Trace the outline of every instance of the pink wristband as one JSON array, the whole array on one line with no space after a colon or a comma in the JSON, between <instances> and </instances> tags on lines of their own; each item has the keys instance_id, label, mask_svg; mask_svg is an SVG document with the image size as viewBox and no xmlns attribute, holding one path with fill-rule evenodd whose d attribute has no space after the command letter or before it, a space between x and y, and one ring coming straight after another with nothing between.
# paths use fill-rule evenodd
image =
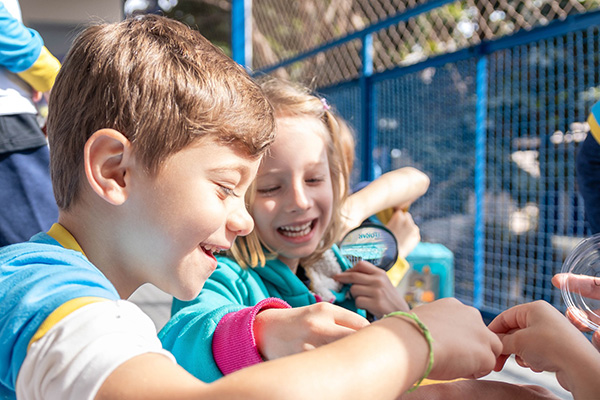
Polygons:
<instances>
[{"instance_id":1,"label":"pink wristband","mask_svg":"<svg viewBox=\"0 0 600 400\"><path fill-rule=\"evenodd\" d=\"M245 308L236 312L232 312L225 315L218 324L214 333L212 345L213 356L217 365L223 374L226 375L246 367L262 362L263 360L256 345L253 327L256 315L263 310L273 308L291 308L291 306L281 299L275 298L268 298L261 301L253 307Z\"/></svg>"}]
</instances>

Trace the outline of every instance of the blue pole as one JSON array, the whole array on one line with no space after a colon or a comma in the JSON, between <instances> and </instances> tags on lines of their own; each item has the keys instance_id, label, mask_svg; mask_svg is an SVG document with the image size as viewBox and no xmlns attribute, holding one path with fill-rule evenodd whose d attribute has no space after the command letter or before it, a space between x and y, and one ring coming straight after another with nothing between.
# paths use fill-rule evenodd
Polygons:
<instances>
[{"instance_id":1,"label":"blue pole","mask_svg":"<svg viewBox=\"0 0 600 400\"><path fill-rule=\"evenodd\" d=\"M252 0L232 0L231 25L231 35L232 57L234 61L247 68L251 67L252 57L251 13Z\"/></svg>"},{"instance_id":2,"label":"blue pole","mask_svg":"<svg viewBox=\"0 0 600 400\"><path fill-rule=\"evenodd\" d=\"M370 181L374 179L373 151L374 145L375 125L374 121L375 115L375 101L373 93L373 87L368 78L373 74L373 42L371 33L362 37L362 72L360 78L360 86L362 101L361 131L363 147L362 148L362 179Z\"/></svg>"},{"instance_id":3,"label":"blue pole","mask_svg":"<svg viewBox=\"0 0 600 400\"><path fill-rule=\"evenodd\" d=\"M474 275L473 306L481 310L483 303L484 276L485 260L485 225L484 221L485 211L486 152L487 90L487 56L483 55L477 62L477 70L476 91L477 95L476 106L476 132L475 155L475 195L476 199L474 233Z\"/></svg>"}]
</instances>

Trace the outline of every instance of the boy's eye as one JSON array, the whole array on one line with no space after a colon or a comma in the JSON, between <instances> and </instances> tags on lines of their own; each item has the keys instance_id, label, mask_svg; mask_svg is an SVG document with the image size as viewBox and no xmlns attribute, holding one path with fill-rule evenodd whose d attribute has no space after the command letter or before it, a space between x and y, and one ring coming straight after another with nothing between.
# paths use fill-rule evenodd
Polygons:
<instances>
[{"instance_id":1,"label":"boy's eye","mask_svg":"<svg viewBox=\"0 0 600 400\"><path fill-rule=\"evenodd\" d=\"M222 185L218 185L218 186L222 193L228 196L241 197L233 191L235 190L233 189Z\"/></svg>"}]
</instances>

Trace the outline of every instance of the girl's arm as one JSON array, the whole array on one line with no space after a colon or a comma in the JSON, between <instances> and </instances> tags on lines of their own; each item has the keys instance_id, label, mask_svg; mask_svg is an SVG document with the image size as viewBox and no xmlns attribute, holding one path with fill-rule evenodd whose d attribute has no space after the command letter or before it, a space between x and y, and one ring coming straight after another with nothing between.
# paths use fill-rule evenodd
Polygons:
<instances>
[{"instance_id":1,"label":"girl's arm","mask_svg":"<svg viewBox=\"0 0 600 400\"><path fill-rule=\"evenodd\" d=\"M426 174L412 167L406 167L385 173L364 188L349 196L342 208L342 215L345 221L345 225L340 239L349 231L358 226L367 218L379 212L389 208L393 208L407 210L410 205L427 191L430 181Z\"/></svg>"},{"instance_id":2,"label":"girl's arm","mask_svg":"<svg viewBox=\"0 0 600 400\"><path fill-rule=\"evenodd\" d=\"M173 301L173 316L159 334L164 347L174 354L179 364L199 379L211 382L237 370L268 360L304 351L337 340L367 325L367 321L357 314L328 303L319 303L301 307L290 308L284 301L277 298L268 298L269 293L259 280L254 278L250 270L244 270L232 260L220 257L218 267L205 284L199 296L191 302Z\"/></svg>"},{"instance_id":3,"label":"girl's arm","mask_svg":"<svg viewBox=\"0 0 600 400\"><path fill-rule=\"evenodd\" d=\"M220 378L224 375L213 352L213 344L215 340L215 332L225 316L238 314L241 318L249 315L241 315L245 310L249 310L267 297L265 292L247 271L241 269L238 265L227 259L219 258L218 267L205 284L199 296L191 302L183 302L173 299L172 317L160 331L159 336L164 348L172 352L179 364L199 379L210 382ZM229 334L235 337L238 346L229 348L229 352L232 357L239 352L244 353L243 346L249 343L247 332L242 332L244 325L239 324L240 332L234 332L221 329L221 334ZM253 349L247 349L246 354Z\"/></svg>"},{"instance_id":4,"label":"girl's arm","mask_svg":"<svg viewBox=\"0 0 600 400\"><path fill-rule=\"evenodd\" d=\"M340 340L317 349L250 367L227 376L209 385L196 380L164 356L147 354L129 360L113 371L101 387L96 399L161 399L165 398L194 399L212 398L279 399L333 398L360 399L368 398L393 399L403 393L422 377L428 364L429 348L422 332L412 320L402 317L392 317L384 319ZM477 309L463 305L454 299L443 299L412 310L429 329L433 337L434 362L430 377L434 379L481 376L490 372L501 349L500 341L484 324Z\"/></svg>"}]
</instances>

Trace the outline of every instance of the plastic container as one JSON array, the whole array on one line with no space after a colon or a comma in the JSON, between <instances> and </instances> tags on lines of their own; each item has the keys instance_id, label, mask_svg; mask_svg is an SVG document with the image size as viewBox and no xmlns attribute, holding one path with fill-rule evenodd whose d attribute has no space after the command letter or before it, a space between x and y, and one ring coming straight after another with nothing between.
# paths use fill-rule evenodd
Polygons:
<instances>
[{"instance_id":1,"label":"plastic container","mask_svg":"<svg viewBox=\"0 0 600 400\"><path fill-rule=\"evenodd\" d=\"M597 330L600 326L600 233L585 239L577 244L571 252L563 264L561 272L577 275L566 280L566 284L561 289L561 294L568 308L568 312L582 324L592 330ZM576 276L582 277L588 279L582 280ZM596 299L586 296L593 296L598 298Z\"/></svg>"}]
</instances>

